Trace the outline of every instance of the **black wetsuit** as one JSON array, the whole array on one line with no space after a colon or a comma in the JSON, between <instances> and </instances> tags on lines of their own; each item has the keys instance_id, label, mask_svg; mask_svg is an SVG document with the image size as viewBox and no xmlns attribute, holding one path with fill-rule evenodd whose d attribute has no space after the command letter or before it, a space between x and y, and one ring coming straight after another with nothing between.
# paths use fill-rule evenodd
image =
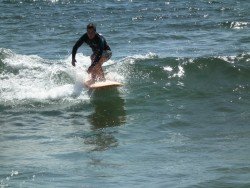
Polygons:
<instances>
[{"instance_id":1,"label":"black wetsuit","mask_svg":"<svg viewBox=\"0 0 250 188\"><path fill-rule=\"evenodd\" d=\"M107 51L107 50L111 51L111 50L104 37L101 35L97 33L96 33L95 37L91 40L88 36L86 32L76 43L73 48L72 53L72 58L75 59L75 56L78 48L84 43L85 43L90 46L93 52L94 58L91 65L94 66L98 63L103 53L103 51Z\"/></svg>"}]
</instances>

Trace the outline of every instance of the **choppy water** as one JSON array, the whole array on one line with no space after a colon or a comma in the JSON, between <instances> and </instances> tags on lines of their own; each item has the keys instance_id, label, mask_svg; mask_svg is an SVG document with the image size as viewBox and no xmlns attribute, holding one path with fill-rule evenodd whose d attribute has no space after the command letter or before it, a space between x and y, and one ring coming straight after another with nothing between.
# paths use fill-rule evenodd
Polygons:
<instances>
[{"instance_id":1,"label":"choppy water","mask_svg":"<svg viewBox=\"0 0 250 188\"><path fill-rule=\"evenodd\" d=\"M0 144L0 187L246 187L250 187L250 106L250 44L249 26L250 24L249 1L160 1L69 1L34 1L0 0L0 7ZM77 55L78 64L74 69L71 65L71 48L85 30L85 25L91 21L97 23L97 30L105 36L113 51L113 57L104 65L107 78L123 82L124 86L118 89L90 92L82 85L82 80L87 77L86 70L90 63L89 56L91 52L86 46L80 48Z\"/></svg>"}]
</instances>

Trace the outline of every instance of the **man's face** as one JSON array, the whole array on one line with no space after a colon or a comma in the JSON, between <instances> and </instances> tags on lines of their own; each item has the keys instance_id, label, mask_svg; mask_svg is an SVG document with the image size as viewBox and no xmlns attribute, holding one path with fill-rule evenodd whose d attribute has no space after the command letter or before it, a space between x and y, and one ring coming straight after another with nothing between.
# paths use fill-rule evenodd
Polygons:
<instances>
[{"instance_id":1,"label":"man's face","mask_svg":"<svg viewBox=\"0 0 250 188\"><path fill-rule=\"evenodd\" d=\"M94 29L92 28L88 29L87 30L87 34L90 39L93 39L94 38L96 33Z\"/></svg>"}]
</instances>

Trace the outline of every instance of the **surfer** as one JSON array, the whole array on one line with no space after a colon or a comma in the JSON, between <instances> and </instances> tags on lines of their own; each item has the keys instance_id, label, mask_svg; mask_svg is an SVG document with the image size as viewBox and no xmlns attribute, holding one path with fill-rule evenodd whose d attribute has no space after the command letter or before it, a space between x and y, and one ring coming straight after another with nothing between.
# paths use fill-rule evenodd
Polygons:
<instances>
[{"instance_id":1,"label":"surfer","mask_svg":"<svg viewBox=\"0 0 250 188\"><path fill-rule=\"evenodd\" d=\"M91 56L91 64L87 71L91 76L91 81L92 83L98 80L103 81L105 81L105 78L104 73L102 68L102 64L107 61L111 58L112 54L111 50L104 37L98 33L96 31L96 27L93 23L89 23L87 26L87 32L81 36L77 42L75 44L72 50L72 65L75 66L76 61L75 57L78 49L83 43L85 43L91 48L93 53Z\"/></svg>"}]
</instances>

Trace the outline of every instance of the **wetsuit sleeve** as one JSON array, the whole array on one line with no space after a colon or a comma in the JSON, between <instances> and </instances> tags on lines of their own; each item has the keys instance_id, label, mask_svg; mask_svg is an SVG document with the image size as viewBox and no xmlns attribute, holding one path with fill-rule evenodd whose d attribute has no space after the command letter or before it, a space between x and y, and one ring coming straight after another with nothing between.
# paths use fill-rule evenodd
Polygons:
<instances>
[{"instance_id":1,"label":"wetsuit sleeve","mask_svg":"<svg viewBox=\"0 0 250 188\"><path fill-rule=\"evenodd\" d=\"M98 63L101 58L104 48L104 38L102 37L100 37L99 44L98 43L99 48L95 53L95 58L93 62L92 61L92 66L94 66Z\"/></svg>"},{"instance_id":2,"label":"wetsuit sleeve","mask_svg":"<svg viewBox=\"0 0 250 188\"><path fill-rule=\"evenodd\" d=\"M75 59L76 53L79 47L84 43L85 39L85 35L83 35L75 44L73 47L72 52L72 60Z\"/></svg>"}]
</instances>

